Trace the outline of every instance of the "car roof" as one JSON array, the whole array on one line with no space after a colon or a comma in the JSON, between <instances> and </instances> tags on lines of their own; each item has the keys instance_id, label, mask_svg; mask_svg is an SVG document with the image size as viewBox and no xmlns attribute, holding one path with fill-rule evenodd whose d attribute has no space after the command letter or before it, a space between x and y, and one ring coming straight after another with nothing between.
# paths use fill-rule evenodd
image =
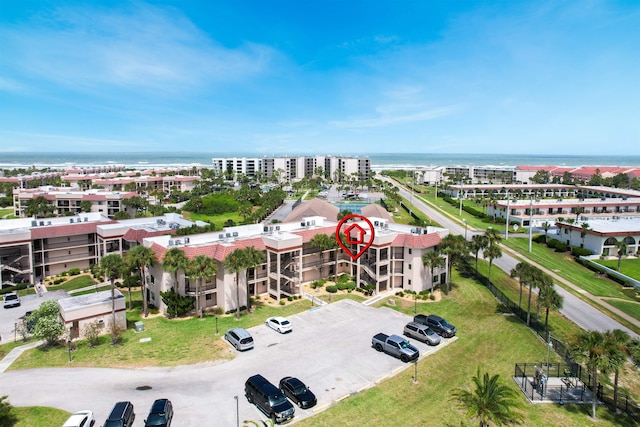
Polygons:
<instances>
[{"instance_id":1,"label":"car roof","mask_svg":"<svg viewBox=\"0 0 640 427\"><path fill-rule=\"evenodd\" d=\"M116 419L117 419L123 414L125 410L128 405L131 405L131 403L127 401L123 401L121 402L117 402L114 407L110 415L110 416L109 420ZM115 418L112 418L111 415L114 415Z\"/></svg>"},{"instance_id":2,"label":"car roof","mask_svg":"<svg viewBox=\"0 0 640 427\"><path fill-rule=\"evenodd\" d=\"M68 426L75 426L79 425L80 422L86 418L86 416L91 412L89 411L79 411L70 416L65 422L63 426L63 427Z\"/></svg>"},{"instance_id":3,"label":"car roof","mask_svg":"<svg viewBox=\"0 0 640 427\"><path fill-rule=\"evenodd\" d=\"M278 321L279 323L283 323L282 322L287 320L287 319L281 316L274 316L276 317L271 317L270 320L272 319Z\"/></svg>"},{"instance_id":4,"label":"car roof","mask_svg":"<svg viewBox=\"0 0 640 427\"><path fill-rule=\"evenodd\" d=\"M249 337L251 336L249 332L246 329L242 328L233 328L228 331L230 332L234 332L241 338L245 337Z\"/></svg>"},{"instance_id":5,"label":"car roof","mask_svg":"<svg viewBox=\"0 0 640 427\"><path fill-rule=\"evenodd\" d=\"M432 315L427 316L432 319L437 321L444 320L443 318L437 315L432 314Z\"/></svg>"},{"instance_id":6,"label":"car roof","mask_svg":"<svg viewBox=\"0 0 640 427\"><path fill-rule=\"evenodd\" d=\"M285 378L285 382L286 382L295 388L299 386L304 386L304 384L302 381L295 377L289 377Z\"/></svg>"},{"instance_id":7,"label":"car roof","mask_svg":"<svg viewBox=\"0 0 640 427\"><path fill-rule=\"evenodd\" d=\"M168 401L168 399L164 398L163 399L159 399L155 400L151 408L150 412L162 412L164 411Z\"/></svg>"}]
</instances>

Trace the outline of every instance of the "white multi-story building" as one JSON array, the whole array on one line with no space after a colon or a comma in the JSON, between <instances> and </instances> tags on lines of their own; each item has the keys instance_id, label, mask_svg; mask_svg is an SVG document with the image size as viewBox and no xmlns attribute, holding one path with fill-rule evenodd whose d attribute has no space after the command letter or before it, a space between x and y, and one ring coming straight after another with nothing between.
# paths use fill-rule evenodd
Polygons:
<instances>
[{"instance_id":1,"label":"white multi-story building","mask_svg":"<svg viewBox=\"0 0 640 427\"><path fill-rule=\"evenodd\" d=\"M358 174L363 180L368 178L371 173L370 159L366 157L361 158L333 156L299 156L295 157L236 158L212 158L213 169L219 174L230 173L235 180L239 174L254 178L258 172L269 178L277 174L282 181L293 181L314 175L317 168L322 168L324 175L336 181L340 176L339 171L344 175Z\"/></svg>"}]
</instances>

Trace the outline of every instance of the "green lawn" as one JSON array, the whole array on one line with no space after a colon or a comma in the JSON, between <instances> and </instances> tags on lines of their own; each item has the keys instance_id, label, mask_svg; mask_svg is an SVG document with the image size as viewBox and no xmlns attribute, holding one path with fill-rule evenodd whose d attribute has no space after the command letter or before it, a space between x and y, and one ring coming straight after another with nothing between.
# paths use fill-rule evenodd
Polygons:
<instances>
[{"instance_id":1,"label":"green lawn","mask_svg":"<svg viewBox=\"0 0 640 427\"><path fill-rule=\"evenodd\" d=\"M312 417L298 423L301 427L315 426L412 426L442 426L477 425L476 421L467 421L462 411L456 409L449 399L449 391L457 387L469 387L478 366L492 374L499 374L503 382L518 392L521 400L526 405L524 426L632 426L639 425L627 417L614 414L603 408L598 408L599 421L594 423L588 417L590 405L529 405L511 378L515 362L546 360L546 346L521 322L513 316L496 313L496 301L487 289L470 280L454 275L454 293L438 303L426 303L421 311L438 313L457 326L459 338L455 343L418 362L418 384L413 383L414 368L410 368L372 388L357 394ZM413 315L413 303L397 299L392 306L387 305L388 298L378 304Z\"/></svg>"},{"instance_id":2,"label":"green lawn","mask_svg":"<svg viewBox=\"0 0 640 427\"><path fill-rule=\"evenodd\" d=\"M640 302L632 302L624 301L613 299L606 299L607 303L619 309L625 313L635 318L640 320Z\"/></svg>"},{"instance_id":3,"label":"green lawn","mask_svg":"<svg viewBox=\"0 0 640 427\"><path fill-rule=\"evenodd\" d=\"M103 285L96 288L89 289L84 291L70 293L71 296L79 296L87 294L95 293L96 291L100 292L101 291L110 290L110 285ZM128 290L125 288L119 288L119 289L127 298L127 294ZM132 289L132 293L134 292Z\"/></svg>"},{"instance_id":4,"label":"green lawn","mask_svg":"<svg viewBox=\"0 0 640 427\"><path fill-rule=\"evenodd\" d=\"M64 290L69 291L86 287L95 285L96 281L89 275L81 275L67 280L67 281L58 285L53 285L47 286L48 291Z\"/></svg>"},{"instance_id":5,"label":"green lawn","mask_svg":"<svg viewBox=\"0 0 640 427\"><path fill-rule=\"evenodd\" d=\"M13 219L18 218L14 215L13 214L14 210L11 206L11 208L8 208L0 209L0 219L1 219L6 215L8 215L6 219Z\"/></svg>"},{"instance_id":6,"label":"green lawn","mask_svg":"<svg viewBox=\"0 0 640 427\"><path fill-rule=\"evenodd\" d=\"M9 369L23 369L54 366L114 367L133 368L148 366L174 366L223 359L233 358L236 354L223 341L221 337L227 329L234 327L251 327L261 324L270 316L288 316L311 308L309 300L302 300L276 307L265 305L259 306L251 315L242 315L238 322L233 316L218 317L219 334L216 336L216 320L214 316L205 316L202 320L198 318L170 319L160 316L141 318L139 312L141 302L139 293L133 293L134 301L133 310L127 313L128 329L124 335L124 344L120 346L110 346L108 336L103 336L101 345L95 348L89 348L84 340L77 342L77 348L73 353L73 363L69 365L66 347L62 346L50 349L35 349L26 351ZM139 333L132 332L133 322L143 320L146 331ZM150 342L139 342L143 338L151 338Z\"/></svg>"},{"instance_id":7,"label":"green lawn","mask_svg":"<svg viewBox=\"0 0 640 427\"><path fill-rule=\"evenodd\" d=\"M62 425L72 413L66 411L49 407L31 406L29 407L14 407L13 409L18 417L18 423L13 427L46 427Z\"/></svg>"},{"instance_id":8,"label":"green lawn","mask_svg":"<svg viewBox=\"0 0 640 427\"><path fill-rule=\"evenodd\" d=\"M245 220L236 212L232 213L228 213L217 215L209 215L182 211L182 215L187 219L193 221L199 221L197 220L214 223L216 230L220 230L224 227L224 223L228 220L233 220L236 224L240 224Z\"/></svg>"},{"instance_id":9,"label":"green lawn","mask_svg":"<svg viewBox=\"0 0 640 427\"><path fill-rule=\"evenodd\" d=\"M640 280L640 258L636 258L632 259L622 259L620 266L620 272L624 274L637 280ZM605 260L601 260L597 259L593 261L617 271L618 267L618 259Z\"/></svg>"},{"instance_id":10,"label":"green lawn","mask_svg":"<svg viewBox=\"0 0 640 427\"><path fill-rule=\"evenodd\" d=\"M511 238L508 240L503 240L502 243L538 263L544 266L565 279L587 291L595 296L630 299L626 294L622 292L622 287L617 283L608 279L597 276L594 272L574 261L573 258L569 252L559 253L541 244L533 243L531 253L528 252L528 239L524 238Z\"/></svg>"}]
</instances>

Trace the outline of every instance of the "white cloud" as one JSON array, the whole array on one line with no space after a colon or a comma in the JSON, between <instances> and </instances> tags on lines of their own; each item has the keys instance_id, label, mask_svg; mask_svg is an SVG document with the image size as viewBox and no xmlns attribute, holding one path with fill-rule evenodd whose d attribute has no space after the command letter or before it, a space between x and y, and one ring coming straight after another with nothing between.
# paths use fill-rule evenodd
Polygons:
<instances>
[{"instance_id":1,"label":"white cloud","mask_svg":"<svg viewBox=\"0 0 640 427\"><path fill-rule=\"evenodd\" d=\"M388 114L387 111L395 111L400 110L398 106L378 107L379 115L374 117L357 118L339 121L332 121L328 123L333 127L352 129L365 128L382 127L404 123L432 120L448 116L457 109L453 106L409 112L402 114Z\"/></svg>"},{"instance_id":2,"label":"white cloud","mask_svg":"<svg viewBox=\"0 0 640 427\"><path fill-rule=\"evenodd\" d=\"M267 46L248 43L233 49L222 46L212 40L177 10L161 8L144 4L135 4L131 9L112 11L85 8L73 9L58 9L54 15L35 19L27 25L19 25L3 29L0 34L3 39L5 62L11 61L13 66L30 74L72 88L90 90L106 85L135 89L160 89L173 92L186 88L225 81L236 80L262 72L269 64L275 52Z\"/></svg>"},{"instance_id":3,"label":"white cloud","mask_svg":"<svg viewBox=\"0 0 640 427\"><path fill-rule=\"evenodd\" d=\"M0 77L0 91L13 92L20 92L24 90L26 88L21 83L13 79L8 78Z\"/></svg>"}]
</instances>

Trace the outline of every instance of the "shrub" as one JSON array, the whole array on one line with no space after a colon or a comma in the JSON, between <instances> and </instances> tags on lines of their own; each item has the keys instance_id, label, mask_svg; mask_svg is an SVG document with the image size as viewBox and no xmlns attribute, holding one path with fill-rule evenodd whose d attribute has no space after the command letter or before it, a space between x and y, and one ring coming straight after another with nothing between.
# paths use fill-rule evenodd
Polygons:
<instances>
[{"instance_id":1,"label":"shrub","mask_svg":"<svg viewBox=\"0 0 640 427\"><path fill-rule=\"evenodd\" d=\"M338 279L338 283L345 283L350 281L354 279L348 274L342 274Z\"/></svg>"},{"instance_id":2,"label":"shrub","mask_svg":"<svg viewBox=\"0 0 640 427\"><path fill-rule=\"evenodd\" d=\"M53 283L55 285L57 285L65 282L67 280L64 278L57 278L59 279L55 279Z\"/></svg>"},{"instance_id":3,"label":"shrub","mask_svg":"<svg viewBox=\"0 0 640 427\"><path fill-rule=\"evenodd\" d=\"M111 322L109 325L109 331L111 338L111 344L115 346L115 345L119 345L122 344L123 340L124 329L116 324L116 323Z\"/></svg>"},{"instance_id":4,"label":"shrub","mask_svg":"<svg viewBox=\"0 0 640 427\"><path fill-rule=\"evenodd\" d=\"M365 290L359 287L357 287L355 288L356 292L358 292L363 293L364 291Z\"/></svg>"},{"instance_id":5,"label":"shrub","mask_svg":"<svg viewBox=\"0 0 640 427\"><path fill-rule=\"evenodd\" d=\"M281 300L280 300L279 304L281 305L285 305L285 301Z\"/></svg>"},{"instance_id":6,"label":"shrub","mask_svg":"<svg viewBox=\"0 0 640 427\"><path fill-rule=\"evenodd\" d=\"M338 289L337 286L333 285L326 287L326 291L330 293L336 293Z\"/></svg>"},{"instance_id":7,"label":"shrub","mask_svg":"<svg viewBox=\"0 0 640 427\"><path fill-rule=\"evenodd\" d=\"M346 283L342 282L339 282L336 287L337 289L341 291L346 290L347 286Z\"/></svg>"},{"instance_id":8,"label":"shrub","mask_svg":"<svg viewBox=\"0 0 640 427\"><path fill-rule=\"evenodd\" d=\"M97 321L93 321L84 327L83 333L87 340L90 347L97 347L100 343L100 338L101 326Z\"/></svg>"},{"instance_id":9,"label":"shrub","mask_svg":"<svg viewBox=\"0 0 640 427\"><path fill-rule=\"evenodd\" d=\"M401 291L400 291L395 294L399 297L403 297L404 295L405 294Z\"/></svg>"},{"instance_id":10,"label":"shrub","mask_svg":"<svg viewBox=\"0 0 640 427\"><path fill-rule=\"evenodd\" d=\"M324 286L324 283L326 283L322 280L317 280L313 282L312 281L311 286L314 289L322 288L320 287Z\"/></svg>"},{"instance_id":11,"label":"shrub","mask_svg":"<svg viewBox=\"0 0 640 427\"><path fill-rule=\"evenodd\" d=\"M573 256L577 258L581 256L587 256L592 255L592 253L589 249L573 246L571 248L571 252Z\"/></svg>"},{"instance_id":12,"label":"shrub","mask_svg":"<svg viewBox=\"0 0 640 427\"><path fill-rule=\"evenodd\" d=\"M16 413L13 409L13 406L9 403L7 394L0 397L0 425L5 426L12 426L18 423L18 417Z\"/></svg>"},{"instance_id":13,"label":"shrub","mask_svg":"<svg viewBox=\"0 0 640 427\"><path fill-rule=\"evenodd\" d=\"M68 275L72 276L79 275L80 273L80 269L78 268L73 268L68 271Z\"/></svg>"},{"instance_id":14,"label":"shrub","mask_svg":"<svg viewBox=\"0 0 640 427\"><path fill-rule=\"evenodd\" d=\"M352 281L351 281L346 284L347 291L354 291L352 290L356 289L356 283Z\"/></svg>"},{"instance_id":15,"label":"shrub","mask_svg":"<svg viewBox=\"0 0 640 427\"><path fill-rule=\"evenodd\" d=\"M539 234L541 235L536 235L532 240L537 243L542 244L546 243L547 238L546 237L544 234Z\"/></svg>"},{"instance_id":16,"label":"shrub","mask_svg":"<svg viewBox=\"0 0 640 427\"><path fill-rule=\"evenodd\" d=\"M293 299L293 296L288 296L287 299L289 301L293 301L294 297Z\"/></svg>"},{"instance_id":17,"label":"shrub","mask_svg":"<svg viewBox=\"0 0 640 427\"><path fill-rule=\"evenodd\" d=\"M430 294L429 297L429 299L433 301L435 300L435 296L434 294Z\"/></svg>"}]
</instances>

